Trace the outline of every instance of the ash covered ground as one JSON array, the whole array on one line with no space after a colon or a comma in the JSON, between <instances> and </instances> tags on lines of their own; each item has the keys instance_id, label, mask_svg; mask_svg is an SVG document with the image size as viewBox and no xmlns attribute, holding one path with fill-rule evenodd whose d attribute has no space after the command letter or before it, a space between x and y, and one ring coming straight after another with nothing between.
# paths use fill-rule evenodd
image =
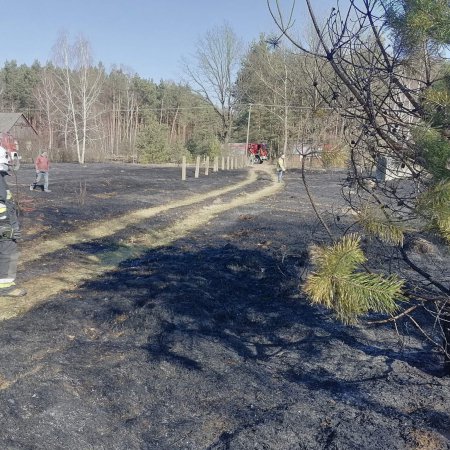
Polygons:
<instances>
[{"instance_id":1,"label":"ash covered ground","mask_svg":"<svg viewBox=\"0 0 450 450\"><path fill-rule=\"evenodd\" d=\"M282 191L260 201L226 211L172 243L124 260L116 268L56 295L22 315L0 322L1 367L0 372L0 449L450 449L450 379L439 376L442 359L406 320L399 323L396 331L392 325L346 327L336 322L328 312L311 306L299 291L308 267L308 246L326 239L308 203L298 172L290 171ZM51 194L27 189L34 172L26 165L10 183L20 202L24 252L46 244L47 240L84 227L95 226L96 219L116 219L130 212L217 189L246 179L248 170L223 172L181 182L179 168L145 167L95 164L84 167L68 164L55 164L51 174ZM85 241L21 266L18 281L32 282L33 278L87 255L114 248L134 234L164 228L196 212L199 205L190 205L162 214L140 224L139 229L127 229L96 241ZM343 172L312 172L307 174L319 207L327 217L344 209L339 193ZM253 185L206 201L217 204L273 183L268 174L261 174Z\"/></svg>"}]
</instances>

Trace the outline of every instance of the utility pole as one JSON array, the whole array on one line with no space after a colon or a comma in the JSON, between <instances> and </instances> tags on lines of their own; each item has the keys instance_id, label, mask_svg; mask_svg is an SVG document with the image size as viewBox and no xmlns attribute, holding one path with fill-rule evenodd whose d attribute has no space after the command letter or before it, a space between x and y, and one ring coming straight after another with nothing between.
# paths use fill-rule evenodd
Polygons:
<instances>
[{"instance_id":1,"label":"utility pole","mask_svg":"<svg viewBox=\"0 0 450 450\"><path fill-rule=\"evenodd\" d=\"M246 140L245 155L247 158L249 140L249 136L250 122L251 116L252 104L250 104L249 107L248 116L247 133Z\"/></svg>"}]
</instances>

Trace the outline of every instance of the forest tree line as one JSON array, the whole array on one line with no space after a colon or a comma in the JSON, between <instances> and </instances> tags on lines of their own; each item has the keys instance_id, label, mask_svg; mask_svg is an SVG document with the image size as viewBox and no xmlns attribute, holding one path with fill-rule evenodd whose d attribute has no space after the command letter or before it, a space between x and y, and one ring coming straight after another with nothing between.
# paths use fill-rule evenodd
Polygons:
<instances>
[{"instance_id":1,"label":"forest tree line","mask_svg":"<svg viewBox=\"0 0 450 450\"><path fill-rule=\"evenodd\" d=\"M189 159L199 155L215 156L226 153L229 142L266 142L272 154L297 152L300 146L318 146L329 143L327 148L336 149L344 123L318 94L317 83L321 83L315 60L284 45L273 45L272 38L263 34L244 51L239 38L227 24L205 35L194 57L184 63L187 82L179 82L162 80L158 83L144 78L124 67L114 66L108 71L102 63L94 62L89 42L81 37L71 41L63 33L54 45L52 60L43 64L37 61L30 66L7 60L0 70L0 112L22 112L39 133L38 142L32 146L49 150L53 161L74 161L83 162L120 159L144 163L179 162L184 155ZM23 155L28 159L34 155Z\"/></svg>"}]
</instances>

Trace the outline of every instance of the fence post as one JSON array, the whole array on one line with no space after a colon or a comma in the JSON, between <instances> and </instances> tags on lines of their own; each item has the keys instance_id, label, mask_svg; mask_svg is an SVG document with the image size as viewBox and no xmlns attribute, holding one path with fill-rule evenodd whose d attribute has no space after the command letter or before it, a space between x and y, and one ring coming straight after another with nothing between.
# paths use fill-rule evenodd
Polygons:
<instances>
[{"instance_id":1,"label":"fence post","mask_svg":"<svg viewBox=\"0 0 450 450\"><path fill-rule=\"evenodd\" d=\"M218 156L214 157L214 165L213 172L218 172L218 157L216 157Z\"/></svg>"},{"instance_id":2,"label":"fence post","mask_svg":"<svg viewBox=\"0 0 450 450\"><path fill-rule=\"evenodd\" d=\"M230 170L230 158L228 155L226 158L226 170Z\"/></svg>"},{"instance_id":3,"label":"fence post","mask_svg":"<svg viewBox=\"0 0 450 450\"><path fill-rule=\"evenodd\" d=\"M209 173L209 166L210 160L209 156L206 156L205 165L205 175L208 175Z\"/></svg>"},{"instance_id":4,"label":"fence post","mask_svg":"<svg viewBox=\"0 0 450 450\"><path fill-rule=\"evenodd\" d=\"M186 179L186 156L183 156L182 159L182 180L185 181Z\"/></svg>"},{"instance_id":5,"label":"fence post","mask_svg":"<svg viewBox=\"0 0 450 450\"><path fill-rule=\"evenodd\" d=\"M222 156L221 161L221 166L223 172L225 169L225 157Z\"/></svg>"},{"instance_id":6,"label":"fence post","mask_svg":"<svg viewBox=\"0 0 450 450\"><path fill-rule=\"evenodd\" d=\"M195 178L198 178L199 177L200 165L200 156L197 156L196 159L195 176Z\"/></svg>"}]
</instances>

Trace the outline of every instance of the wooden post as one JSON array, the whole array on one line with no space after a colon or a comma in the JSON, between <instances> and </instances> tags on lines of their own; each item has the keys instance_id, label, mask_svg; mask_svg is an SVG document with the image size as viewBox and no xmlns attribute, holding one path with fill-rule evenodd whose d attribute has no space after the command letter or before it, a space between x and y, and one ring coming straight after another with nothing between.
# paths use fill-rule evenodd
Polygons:
<instances>
[{"instance_id":1,"label":"wooden post","mask_svg":"<svg viewBox=\"0 0 450 450\"><path fill-rule=\"evenodd\" d=\"M221 166L223 172L225 169L225 157L222 156L221 161Z\"/></svg>"},{"instance_id":2,"label":"wooden post","mask_svg":"<svg viewBox=\"0 0 450 450\"><path fill-rule=\"evenodd\" d=\"M206 157L205 166L205 175L208 175L209 173L209 166L210 160L209 156Z\"/></svg>"},{"instance_id":3,"label":"wooden post","mask_svg":"<svg viewBox=\"0 0 450 450\"><path fill-rule=\"evenodd\" d=\"M214 157L214 163L213 172L218 172L218 157L216 157L218 156Z\"/></svg>"},{"instance_id":4,"label":"wooden post","mask_svg":"<svg viewBox=\"0 0 450 450\"><path fill-rule=\"evenodd\" d=\"M198 178L199 177L200 165L200 156L197 156L196 159L195 176L195 178Z\"/></svg>"},{"instance_id":5,"label":"wooden post","mask_svg":"<svg viewBox=\"0 0 450 450\"><path fill-rule=\"evenodd\" d=\"M182 180L185 181L186 179L186 156L183 156L182 159Z\"/></svg>"},{"instance_id":6,"label":"wooden post","mask_svg":"<svg viewBox=\"0 0 450 450\"><path fill-rule=\"evenodd\" d=\"M230 158L231 157L227 156L226 163L226 170L230 170Z\"/></svg>"}]
</instances>

